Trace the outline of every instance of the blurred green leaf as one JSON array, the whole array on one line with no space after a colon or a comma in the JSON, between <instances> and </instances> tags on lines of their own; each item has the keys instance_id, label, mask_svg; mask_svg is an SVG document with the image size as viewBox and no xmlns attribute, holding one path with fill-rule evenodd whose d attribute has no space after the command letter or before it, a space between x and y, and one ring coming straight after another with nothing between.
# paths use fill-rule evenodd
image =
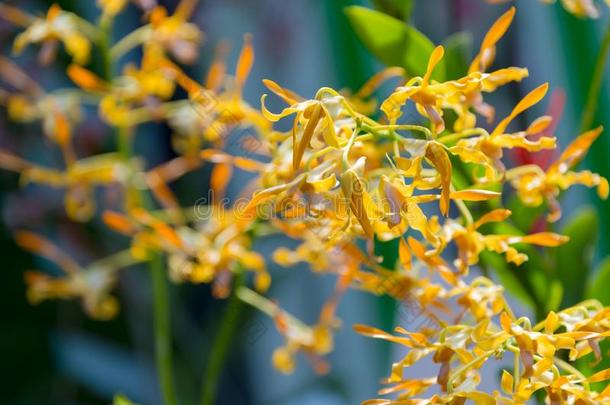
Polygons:
<instances>
[{"instance_id":1,"label":"blurred green leaf","mask_svg":"<svg viewBox=\"0 0 610 405\"><path fill-rule=\"evenodd\" d=\"M499 280L501 285L515 298L525 305L532 309L535 309L536 305L527 289L523 285L517 276L518 269L515 269L507 264L503 257L495 253L487 251L483 251L480 256L480 260L483 266L492 270Z\"/></svg>"},{"instance_id":2,"label":"blurred green leaf","mask_svg":"<svg viewBox=\"0 0 610 405\"><path fill-rule=\"evenodd\" d=\"M596 299L606 306L610 306L610 256L607 256L599 265L593 273L593 275L589 278L585 298L590 299Z\"/></svg>"},{"instance_id":3,"label":"blurred green leaf","mask_svg":"<svg viewBox=\"0 0 610 405\"><path fill-rule=\"evenodd\" d=\"M511 210L512 214L510 218L515 225L522 231L526 233L530 232L537 219L544 215L547 208L546 204L542 204L537 207L532 207L524 205L520 198L516 196L512 196L507 203L507 208Z\"/></svg>"},{"instance_id":4,"label":"blurred green leaf","mask_svg":"<svg viewBox=\"0 0 610 405\"><path fill-rule=\"evenodd\" d=\"M390 270L394 270L398 259L398 255L399 245L400 238L396 238L388 241L383 241L375 238L374 247L375 256L376 255L382 258L381 266L385 268Z\"/></svg>"},{"instance_id":5,"label":"blurred green leaf","mask_svg":"<svg viewBox=\"0 0 610 405\"><path fill-rule=\"evenodd\" d=\"M473 39L471 34L467 32L458 32L451 35L442 42L445 49L445 53L446 79L457 79L466 75L469 67L469 61L471 58Z\"/></svg>"},{"instance_id":6,"label":"blurred green leaf","mask_svg":"<svg viewBox=\"0 0 610 405\"><path fill-rule=\"evenodd\" d=\"M560 281L556 279L552 279L548 286L548 293L546 299L546 312L559 310L562 301L563 295L563 289L564 291L563 285Z\"/></svg>"},{"instance_id":7,"label":"blurred green leaf","mask_svg":"<svg viewBox=\"0 0 610 405\"><path fill-rule=\"evenodd\" d=\"M570 241L555 250L557 276L561 281L564 287L564 297L562 301L562 306L565 307L574 305L583 299L586 283L590 270L593 251L598 234L598 227L599 219L595 210L591 208L584 208L573 216L564 227L561 233L569 237Z\"/></svg>"},{"instance_id":8,"label":"blurred green leaf","mask_svg":"<svg viewBox=\"0 0 610 405\"><path fill-rule=\"evenodd\" d=\"M415 3L415 0L373 0L375 7L379 10L393 17L400 19L404 21L408 21L411 17Z\"/></svg>"},{"instance_id":9,"label":"blurred green leaf","mask_svg":"<svg viewBox=\"0 0 610 405\"><path fill-rule=\"evenodd\" d=\"M137 405L137 404L131 401L125 396L121 394L119 394L115 396L113 401L113 405Z\"/></svg>"},{"instance_id":10,"label":"blurred green leaf","mask_svg":"<svg viewBox=\"0 0 610 405\"><path fill-rule=\"evenodd\" d=\"M507 271L514 275L528 295L535 311L537 319L543 319L549 309L556 309L563 293L561 286L559 281L555 279L548 266L548 258L533 246L526 244L515 244L513 247L528 256L528 260L520 266L508 263L506 263ZM509 222L500 222L489 226L492 234L517 235L522 235L525 233ZM513 284L505 286L510 291L515 288ZM504 256L499 256L502 260L506 260Z\"/></svg>"},{"instance_id":11,"label":"blurred green leaf","mask_svg":"<svg viewBox=\"0 0 610 405\"><path fill-rule=\"evenodd\" d=\"M391 16L374 10L359 6L349 6L344 9L346 15L358 37L369 51L387 66L402 66L410 76L421 76L425 73L430 55L434 49L434 44L423 34L411 26ZM432 76L436 80L442 81L445 76L445 63L443 59L436 67Z\"/></svg>"}]
</instances>

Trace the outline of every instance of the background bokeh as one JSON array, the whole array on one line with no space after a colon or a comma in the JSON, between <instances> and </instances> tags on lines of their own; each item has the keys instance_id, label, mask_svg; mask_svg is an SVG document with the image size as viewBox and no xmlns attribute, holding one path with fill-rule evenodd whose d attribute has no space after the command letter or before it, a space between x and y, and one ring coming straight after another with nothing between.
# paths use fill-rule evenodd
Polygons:
<instances>
[{"instance_id":1,"label":"background bokeh","mask_svg":"<svg viewBox=\"0 0 610 405\"><path fill-rule=\"evenodd\" d=\"M61 197L51 189L30 185L20 188L17 174L0 170L0 404L105 404L117 391L142 404L159 404L159 393L155 382L148 275L139 268L121 275L118 291L123 307L119 318L104 323L87 319L77 302L47 302L33 307L26 301L23 271L30 268L46 269L51 265L17 249L11 236L14 229L43 229L82 263L101 257L114 246L125 242L97 222L84 226L70 222L64 215ZM359 43L341 9L348 5L369 3L345 0L202 0L193 19L207 35L196 65L189 69L193 77L201 77L211 60L216 42L227 39L234 47L228 66L234 66L243 33L253 33L257 59L243 97L256 107L264 90L261 79L269 78L307 97L323 86L356 88L382 66ZM331 356L332 371L326 376L316 376L304 360L300 362L295 374L289 378L274 371L269 361L272 350L281 342L270 319L251 311L241 318L238 338L232 343L230 360L223 374L219 404L353 404L374 396L393 356L388 345L356 335L349 326L355 322L390 327L394 323L418 321L406 318L387 301L351 291L339 309L344 326L336 338L336 349ZM582 20L567 14L558 4L549 6L533 0L517 1L517 19L498 48L498 66L528 66L531 77L519 86L508 87L493 95L501 117L523 94L547 80L558 99L565 93L565 103L556 134L562 147L577 135L580 117L602 32L608 21L607 9L598 20ZM213 300L204 286L172 286L172 318L180 396L186 401L197 397L200 376L207 358L209 345L224 304ZM507 6L489 5L480 0L417 0L412 23L437 43L457 30L471 32L475 44ZM274 279L271 295L305 321L313 321L324 298L332 291L334 279L294 269L271 268ZM39 126L9 123L4 109L0 109L0 148L10 150L31 160L52 165L61 160L56 151L41 139ZM172 157L168 128L151 125L139 129L135 149L146 157L149 166ZM75 142L80 157L111 149L103 126L93 114L79 127ZM53 68L38 68L34 52L26 52L16 60L49 90L69 83L63 71L69 60L60 58ZM610 229L610 209L591 192L580 187L564 199L564 219L586 204L597 207L600 229ZM192 202L206 193L209 169L205 167L181 180L176 187L181 199ZM595 143L586 163L588 168L610 178L610 136L606 133ZM97 11L94 0L57 0L63 8L94 19ZM120 18L114 36L118 38L139 24L140 12L131 6ZM16 29L0 17L0 43L3 55L9 55ZM610 125L608 82L604 84L595 123ZM52 1L19 0L5 2L42 15ZM610 252L608 233L602 231L594 255L595 262ZM545 113L549 97L523 119ZM282 242L272 238L259 242L263 252ZM238 194L242 185L237 178L228 193ZM161 0L170 10L176 6L174 0Z\"/></svg>"}]
</instances>

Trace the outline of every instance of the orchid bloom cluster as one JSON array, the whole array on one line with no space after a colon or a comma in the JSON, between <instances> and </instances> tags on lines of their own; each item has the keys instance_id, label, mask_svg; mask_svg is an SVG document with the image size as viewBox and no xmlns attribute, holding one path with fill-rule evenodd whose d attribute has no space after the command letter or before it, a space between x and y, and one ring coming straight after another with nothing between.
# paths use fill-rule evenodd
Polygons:
<instances>
[{"instance_id":1,"label":"orchid bloom cluster","mask_svg":"<svg viewBox=\"0 0 610 405\"><path fill-rule=\"evenodd\" d=\"M111 294L118 270L163 253L170 278L176 282L211 283L216 298L233 294L272 317L286 344L272 353L273 364L285 374L293 371L297 353L305 354L319 373L329 370L324 357L333 349L333 331L341 325L336 313L341 296L350 288L393 297L399 302L416 303L429 322L410 332L399 326L398 337L368 326L356 325L358 333L399 343L410 350L394 367L382 394L398 393L397 400L370 400L369 404L480 403L522 404L542 390L551 403L598 403L610 400L610 388L596 393L590 384L610 379L610 369L586 377L569 363L592 353L598 360L602 354L598 343L610 334L609 310L593 300L549 315L538 325L513 313L499 285L484 277L469 276L483 251L495 252L517 266L528 259L518 245L557 247L568 238L548 231L526 235L494 233L494 224L508 220L512 212L502 207L502 195L514 192L526 206L548 206L548 221L560 219L558 194L576 184L596 188L600 198L608 198L608 181L597 174L574 169L602 131L597 128L578 136L546 171L535 165L506 167L505 151L516 148L532 152L556 149L556 137L546 135L552 119L542 116L523 129L516 129L516 118L543 99L549 86L545 83L525 95L506 117L496 121L494 108L486 102L486 95L529 76L527 69L514 67L492 70L496 46L512 22L516 10L512 7L491 26L465 76L441 82L434 80L434 70L445 54L442 46L433 49L425 74L406 80L402 68L383 69L354 94L324 87L308 100L268 79L263 83L288 106L276 114L268 109L264 94L260 112L242 100L242 89L255 57L247 35L233 75L226 74L226 46L221 46L204 82L191 79L178 64L191 62L204 35L188 20L196 1L183 0L172 15L152 1L139 1L148 22L110 47L99 28L54 5L43 19L3 5L4 16L27 29L16 38L15 52L31 44L41 44L40 60L49 64L61 43L73 61L66 72L78 89L46 91L6 58L0 59L0 75L15 91L3 91L1 100L16 121L42 121L45 136L59 147L66 161L63 169L42 167L2 150L0 166L21 173L24 180L66 190L65 211L73 220L88 221L99 212L94 205L94 191L101 186L120 185L124 195L122 207L102 210L102 219L110 228L130 238L130 248L83 268L46 238L24 230L16 235L18 244L58 264L65 276L53 277L35 272L25 274L32 303L49 298L79 298L90 316L105 320L117 314L118 302ZM253 250L253 241L269 232L279 232L298 241L296 249L280 248L271 257L281 267L309 262L312 271L337 275L336 289L321 308L318 323L308 326L264 296L272 281L263 255ZM85 103L96 104L101 120L127 137L143 122L166 122L173 129L173 146L179 156L150 170L123 150L79 159L71 144ZM168 184L207 163L214 164L210 181L214 196L205 206L182 207ZM119 75L99 75L85 67L93 46L106 47L111 63L140 44L144 53L140 65L127 65ZM514 368L503 372L500 392L479 392L483 364L506 355L513 358ZM235 170L250 172L255 178L242 190L246 203L225 207L222 198ZM243 144L247 157L225 152L227 136L236 128L250 128L256 135L250 145ZM397 241L396 264L388 267L374 254L375 243ZM128 1L102 1L101 27L123 9ZM419 360L429 356L440 367L437 375L423 377L412 371ZM390 78L401 82L377 108L372 95ZM277 131L272 124L285 119L293 121L290 131ZM254 290L237 284L237 278L250 273ZM175 88L182 88L189 98L176 101ZM150 206L146 192L155 197L160 209Z\"/></svg>"},{"instance_id":2,"label":"orchid bloom cluster","mask_svg":"<svg viewBox=\"0 0 610 405\"><path fill-rule=\"evenodd\" d=\"M36 17L7 5L0 5L6 19L27 29L16 37L14 51L19 53L29 44L41 44L39 61L50 64L61 43L73 60L66 73L78 88L45 90L8 58L0 57L0 76L7 87L1 94L1 101L12 119L19 122L41 122L45 137L60 148L64 159L64 168L47 167L28 161L5 150L0 151L0 166L21 174L22 184L33 183L65 190L65 210L70 219L81 222L89 221L101 211L96 208L95 193L104 188L120 188L124 197L121 207L101 210L102 219L110 228L132 238L131 247L85 267L79 265L49 239L31 232L17 232L18 245L57 264L64 274L60 277L52 277L40 272L28 272L25 278L31 303L51 298L80 298L87 313L97 319L109 319L118 312L118 302L111 294L119 269L148 260L152 251L166 253L170 278L178 282L214 283L214 295L225 298L230 292L232 271L251 271L255 273L255 287L262 292L268 288L270 279L262 256L250 249L251 239L247 232L255 219L245 220L218 205L234 167L250 170L259 166L255 160L226 156L221 150L234 128L252 128L254 132L268 131L270 126L261 113L244 102L240 94L255 58L250 38L247 34L234 73L229 75L225 59L228 53L227 43L220 46L203 83L190 79L174 60L184 63L193 62L203 35L195 25L187 21L196 4L193 0L181 1L173 14L149 1L136 2L145 10L148 23L124 37L104 52L113 65L134 47L142 45L143 56L140 65L127 64L119 75L100 76L84 66L94 46L107 47L101 28L127 5L127 1L100 1L102 11L99 26L95 26L78 16L53 5L45 17ZM146 122L166 122L173 131L172 142L178 157L150 170L144 170L142 160L120 151L79 158L73 146L74 134L83 120L84 107L95 104L102 121L131 138L135 127ZM180 206L168 183L204 165L206 161L215 163L210 181L217 198L191 215L189 208ZM146 209L142 190L149 192L161 206L160 210ZM179 86L186 91L188 99L176 99L175 93Z\"/></svg>"}]
</instances>

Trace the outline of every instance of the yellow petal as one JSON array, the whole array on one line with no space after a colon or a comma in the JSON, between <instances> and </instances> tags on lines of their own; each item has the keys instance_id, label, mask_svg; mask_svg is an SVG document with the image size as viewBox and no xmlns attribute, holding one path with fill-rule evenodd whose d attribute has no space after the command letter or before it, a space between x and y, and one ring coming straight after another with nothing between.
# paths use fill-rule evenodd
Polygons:
<instances>
[{"instance_id":1,"label":"yellow petal","mask_svg":"<svg viewBox=\"0 0 610 405\"><path fill-rule=\"evenodd\" d=\"M501 387L504 392L510 395L513 391L513 387L514 381L512 374L511 374L505 370L503 370L502 374L501 383Z\"/></svg>"},{"instance_id":2,"label":"yellow petal","mask_svg":"<svg viewBox=\"0 0 610 405\"><path fill-rule=\"evenodd\" d=\"M448 215L451 189L451 183L452 167L451 162L443 146L435 142L430 142L426 149L426 158L430 160L439 173L441 179L442 191L441 189L440 209L441 213L446 216Z\"/></svg>"},{"instance_id":3,"label":"yellow petal","mask_svg":"<svg viewBox=\"0 0 610 405\"><path fill-rule=\"evenodd\" d=\"M520 241L523 243L535 244L540 246L555 247L565 243L570 239L566 236L565 236L549 232L540 232L520 237Z\"/></svg>"},{"instance_id":4,"label":"yellow petal","mask_svg":"<svg viewBox=\"0 0 610 405\"><path fill-rule=\"evenodd\" d=\"M493 199L499 197L501 193L493 191L488 190L472 189L467 189L465 190L456 191L451 193L451 198L454 199L470 201L485 201Z\"/></svg>"},{"instance_id":5,"label":"yellow petal","mask_svg":"<svg viewBox=\"0 0 610 405\"><path fill-rule=\"evenodd\" d=\"M491 135L497 135L505 133L506 129L512 120L521 113L537 103L545 96L548 89L548 83L544 83L529 93L516 105L512 111L509 116L504 119L498 124L494 130Z\"/></svg>"}]
</instances>

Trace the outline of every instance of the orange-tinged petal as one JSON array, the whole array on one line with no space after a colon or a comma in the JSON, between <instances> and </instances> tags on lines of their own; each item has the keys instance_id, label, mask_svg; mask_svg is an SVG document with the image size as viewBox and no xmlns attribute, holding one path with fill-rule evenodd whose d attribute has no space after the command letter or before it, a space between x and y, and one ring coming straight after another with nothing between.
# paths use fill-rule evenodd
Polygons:
<instances>
[{"instance_id":1,"label":"orange-tinged petal","mask_svg":"<svg viewBox=\"0 0 610 405\"><path fill-rule=\"evenodd\" d=\"M226 71L226 57L228 53L228 44L225 42L221 42L217 47L213 62L212 63L207 75L205 85L206 88L211 90L216 91L220 88L224 79Z\"/></svg>"},{"instance_id":2,"label":"orange-tinged petal","mask_svg":"<svg viewBox=\"0 0 610 405\"><path fill-rule=\"evenodd\" d=\"M243 88L246 79L250 72L254 62L254 49L251 42L252 37L249 33L244 36L244 44L238 59L236 70L236 87L239 89Z\"/></svg>"},{"instance_id":3,"label":"orange-tinged petal","mask_svg":"<svg viewBox=\"0 0 610 405\"><path fill-rule=\"evenodd\" d=\"M264 165L260 162L255 160L237 156L233 158L233 164L240 169L246 171L253 172L260 171L264 169Z\"/></svg>"},{"instance_id":4,"label":"orange-tinged petal","mask_svg":"<svg viewBox=\"0 0 610 405\"><path fill-rule=\"evenodd\" d=\"M528 127L526 131L528 135L538 134L548 129L550 125L551 125L553 121L553 117L549 116L543 116L538 118Z\"/></svg>"},{"instance_id":5,"label":"orange-tinged petal","mask_svg":"<svg viewBox=\"0 0 610 405\"><path fill-rule=\"evenodd\" d=\"M599 382L604 381L610 379L610 368L603 370L594 374L586 380L590 382Z\"/></svg>"},{"instance_id":6,"label":"orange-tinged petal","mask_svg":"<svg viewBox=\"0 0 610 405\"><path fill-rule=\"evenodd\" d=\"M427 86L429 84L430 78L436 65L441 61L444 55L444 50L443 46L438 45L433 51L428 62L427 69L422 81L422 88Z\"/></svg>"},{"instance_id":7,"label":"orange-tinged petal","mask_svg":"<svg viewBox=\"0 0 610 405\"><path fill-rule=\"evenodd\" d=\"M479 53L474 59L469 69L469 74L477 71L485 71L492 61L495 53L495 45L505 33L510 26L514 17L516 11L514 7L512 7L500 17L496 20L483 39Z\"/></svg>"},{"instance_id":8,"label":"orange-tinged petal","mask_svg":"<svg viewBox=\"0 0 610 405\"><path fill-rule=\"evenodd\" d=\"M391 78L396 77L404 77L405 73L404 69L399 67L388 67L377 73L370 78L358 91L353 97L360 98L364 98L368 97L385 81Z\"/></svg>"},{"instance_id":9,"label":"orange-tinged petal","mask_svg":"<svg viewBox=\"0 0 610 405\"><path fill-rule=\"evenodd\" d=\"M219 163L214 166L211 173L210 180L210 187L214 194L214 201L220 201L225 195L227 186L231 180L233 169L231 164L225 163Z\"/></svg>"},{"instance_id":10,"label":"orange-tinged petal","mask_svg":"<svg viewBox=\"0 0 610 405\"><path fill-rule=\"evenodd\" d=\"M106 82L89 70L82 67L76 64L71 64L67 69L67 73L70 78L73 82L84 90L97 92L101 92L107 90L107 86Z\"/></svg>"},{"instance_id":11,"label":"orange-tinged petal","mask_svg":"<svg viewBox=\"0 0 610 405\"><path fill-rule=\"evenodd\" d=\"M501 193L493 191L487 190L475 189L467 189L463 190L451 192L451 199L456 199L470 201L485 201L493 199L499 197Z\"/></svg>"},{"instance_id":12,"label":"orange-tinged petal","mask_svg":"<svg viewBox=\"0 0 610 405\"><path fill-rule=\"evenodd\" d=\"M319 121L320 121L322 112L320 104L315 104L311 106L309 113L310 113L309 118L305 127L301 139L294 145L293 164L293 170L296 171L299 169L302 158L306 149L309 145Z\"/></svg>"},{"instance_id":13,"label":"orange-tinged petal","mask_svg":"<svg viewBox=\"0 0 610 405\"><path fill-rule=\"evenodd\" d=\"M401 344L408 347L413 347L413 340L409 338L395 336L388 333L380 329L360 324L353 324L353 330L362 335L378 339L386 340L392 342L396 343Z\"/></svg>"},{"instance_id":14,"label":"orange-tinged petal","mask_svg":"<svg viewBox=\"0 0 610 405\"><path fill-rule=\"evenodd\" d=\"M267 79L263 79L263 83L268 89L281 98L289 105L293 105L300 101L302 98L295 93L278 85L277 83L271 80Z\"/></svg>"},{"instance_id":15,"label":"orange-tinged petal","mask_svg":"<svg viewBox=\"0 0 610 405\"><path fill-rule=\"evenodd\" d=\"M519 238L522 243L526 243L538 245L540 246L555 247L565 243L570 239L566 236L548 232L541 232L524 236Z\"/></svg>"},{"instance_id":16,"label":"orange-tinged petal","mask_svg":"<svg viewBox=\"0 0 610 405\"><path fill-rule=\"evenodd\" d=\"M136 231L136 227L133 222L127 216L111 211L104 211L102 214L102 219L105 224L110 228L126 235L133 235Z\"/></svg>"},{"instance_id":17,"label":"orange-tinged petal","mask_svg":"<svg viewBox=\"0 0 610 405\"><path fill-rule=\"evenodd\" d=\"M546 94L548 90L548 83L544 83L530 92L516 105L512 111L509 116L504 119L498 124L494 130L491 135L497 135L505 133L506 129L513 119L527 109L539 102Z\"/></svg>"},{"instance_id":18,"label":"orange-tinged petal","mask_svg":"<svg viewBox=\"0 0 610 405\"><path fill-rule=\"evenodd\" d=\"M558 160L549 167L548 172L550 173L554 172L565 173L579 163L591 147L594 141L598 138L604 128L600 126L584 133L571 142L561 155Z\"/></svg>"},{"instance_id":19,"label":"orange-tinged petal","mask_svg":"<svg viewBox=\"0 0 610 405\"><path fill-rule=\"evenodd\" d=\"M513 378L512 374L503 369L502 374L501 383L501 387L504 392L510 395L513 391L514 378Z\"/></svg>"},{"instance_id":20,"label":"orange-tinged petal","mask_svg":"<svg viewBox=\"0 0 610 405\"><path fill-rule=\"evenodd\" d=\"M500 316L500 321L502 328L505 332L511 332L512 328L512 322L510 318L506 313L507 312L502 312Z\"/></svg>"},{"instance_id":21,"label":"orange-tinged petal","mask_svg":"<svg viewBox=\"0 0 610 405\"><path fill-rule=\"evenodd\" d=\"M16 243L22 248L31 252L39 255L55 263L63 270L67 273L75 273L80 270L80 266L69 256L46 238L28 231L18 231L15 235Z\"/></svg>"}]
</instances>

